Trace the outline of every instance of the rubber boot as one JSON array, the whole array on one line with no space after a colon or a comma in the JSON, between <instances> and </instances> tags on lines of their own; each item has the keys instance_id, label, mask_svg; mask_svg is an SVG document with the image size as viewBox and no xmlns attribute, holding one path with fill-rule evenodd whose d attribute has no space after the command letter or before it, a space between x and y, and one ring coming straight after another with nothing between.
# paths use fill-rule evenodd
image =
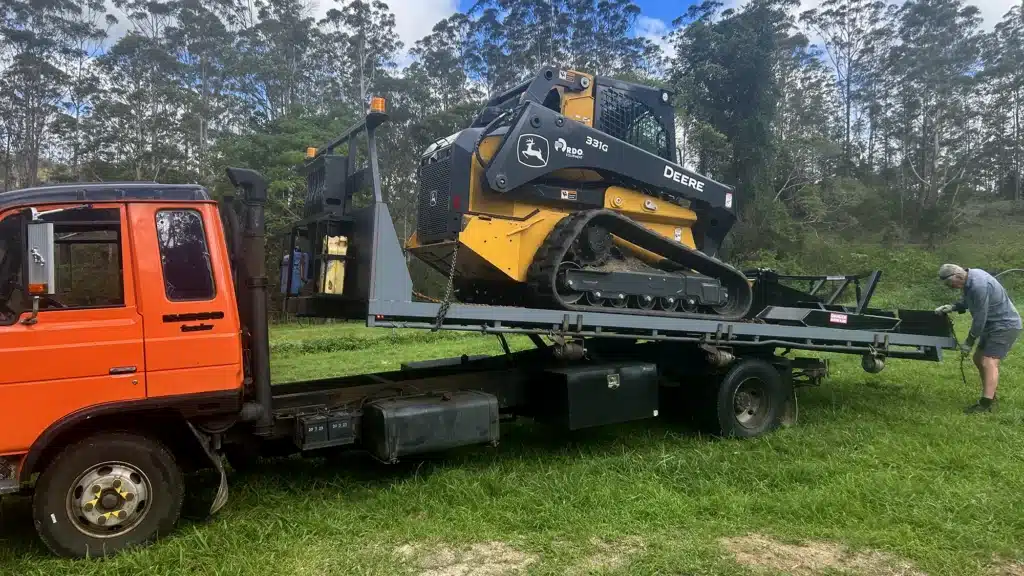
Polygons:
<instances>
[{"instance_id":1,"label":"rubber boot","mask_svg":"<svg viewBox=\"0 0 1024 576\"><path fill-rule=\"evenodd\" d=\"M975 404L971 405L964 409L964 414L971 414L991 412L995 406L995 399L992 399L981 397Z\"/></svg>"}]
</instances>

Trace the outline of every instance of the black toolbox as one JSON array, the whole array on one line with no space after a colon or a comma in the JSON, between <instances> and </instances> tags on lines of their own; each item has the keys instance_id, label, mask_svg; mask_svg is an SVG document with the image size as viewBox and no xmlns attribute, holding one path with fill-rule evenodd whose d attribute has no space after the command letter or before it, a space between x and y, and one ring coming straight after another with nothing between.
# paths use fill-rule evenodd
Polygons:
<instances>
[{"instance_id":1,"label":"black toolbox","mask_svg":"<svg viewBox=\"0 0 1024 576\"><path fill-rule=\"evenodd\" d=\"M367 403L363 410L361 425L361 437L366 448L382 461L393 462L402 456L439 451L460 446L479 444L497 444L500 432L498 399L494 395L478 391L464 390L460 391L381 399Z\"/></svg>"},{"instance_id":2,"label":"black toolbox","mask_svg":"<svg viewBox=\"0 0 1024 576\"><path fill-rule=\"evenodd\" d=\"M656 365L652 363L635 362L580 365L545 370L531 387L531 402L536 420L573 430L654 417L658 417L658 373Z\"/></svg>"}]
</instances>

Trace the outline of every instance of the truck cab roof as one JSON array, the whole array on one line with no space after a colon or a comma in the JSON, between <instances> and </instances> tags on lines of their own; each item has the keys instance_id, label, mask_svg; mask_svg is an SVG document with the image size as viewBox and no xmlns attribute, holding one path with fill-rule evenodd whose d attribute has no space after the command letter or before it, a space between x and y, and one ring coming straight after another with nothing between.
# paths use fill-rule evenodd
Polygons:
<instances>
[{"instance_id":1,"label":"truck cab roof","mask_svg":"<svg viewBox=\"0 0 1024 576\"><path fill-rule=\"evenodd\" d=\"M123 182L72 183L41 186L14 190L0 193L0 210L16 205L76 202L105 202L131 200L146 201L158 200L173 201L208 201L212 198L204 186L196 184L164 184L152 182L134 182Z\"/></svg>"}]
</instances>

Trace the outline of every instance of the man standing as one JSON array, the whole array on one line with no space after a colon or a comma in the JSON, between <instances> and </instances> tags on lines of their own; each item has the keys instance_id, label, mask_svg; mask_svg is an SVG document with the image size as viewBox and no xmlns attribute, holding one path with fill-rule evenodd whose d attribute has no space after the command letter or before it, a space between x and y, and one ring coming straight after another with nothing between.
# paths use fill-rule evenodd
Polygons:
<instances>
[{"instance_id":1,"label":"man standing","mask_svg":"<svg viewBox=\"0 0 1024 576\"><path fill-rule=\"evenodd\" d=\"M947 314L953 311L960 313L969 311L972 317L970 332L965 342L961 344L961 354L968 355L976 341L978 345L973 358L982 380L983 386L982 396L977 403L966 408L965 413L987 412L992 410L998 384L1000 361L1006 356L1022 330L1022 320L1013 303L997 279L980 269L966 269L954 264L943 264L939 270L939 277L948 287L963 291L963 297L955 304L942 305L934 311L938 314Z\"/></svg>"}]
</instances>

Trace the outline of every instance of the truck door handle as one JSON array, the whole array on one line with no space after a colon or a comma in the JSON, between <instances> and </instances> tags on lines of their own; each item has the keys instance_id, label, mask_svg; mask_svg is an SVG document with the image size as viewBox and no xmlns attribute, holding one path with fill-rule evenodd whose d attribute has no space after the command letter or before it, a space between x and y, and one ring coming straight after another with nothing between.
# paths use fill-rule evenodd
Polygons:
<instances>
[{"instance_id":1,"label":"truck door handle","mask_svg":"<svg viewBox=\"0 0 1024 576\"><path fill-rule=\"evenodd\" d=\"M137 372L137 366L122 366L120 367L115 367L110 369L109 372L110 375L117 375L132 374Z\"/></svg>"}]
</instances>

